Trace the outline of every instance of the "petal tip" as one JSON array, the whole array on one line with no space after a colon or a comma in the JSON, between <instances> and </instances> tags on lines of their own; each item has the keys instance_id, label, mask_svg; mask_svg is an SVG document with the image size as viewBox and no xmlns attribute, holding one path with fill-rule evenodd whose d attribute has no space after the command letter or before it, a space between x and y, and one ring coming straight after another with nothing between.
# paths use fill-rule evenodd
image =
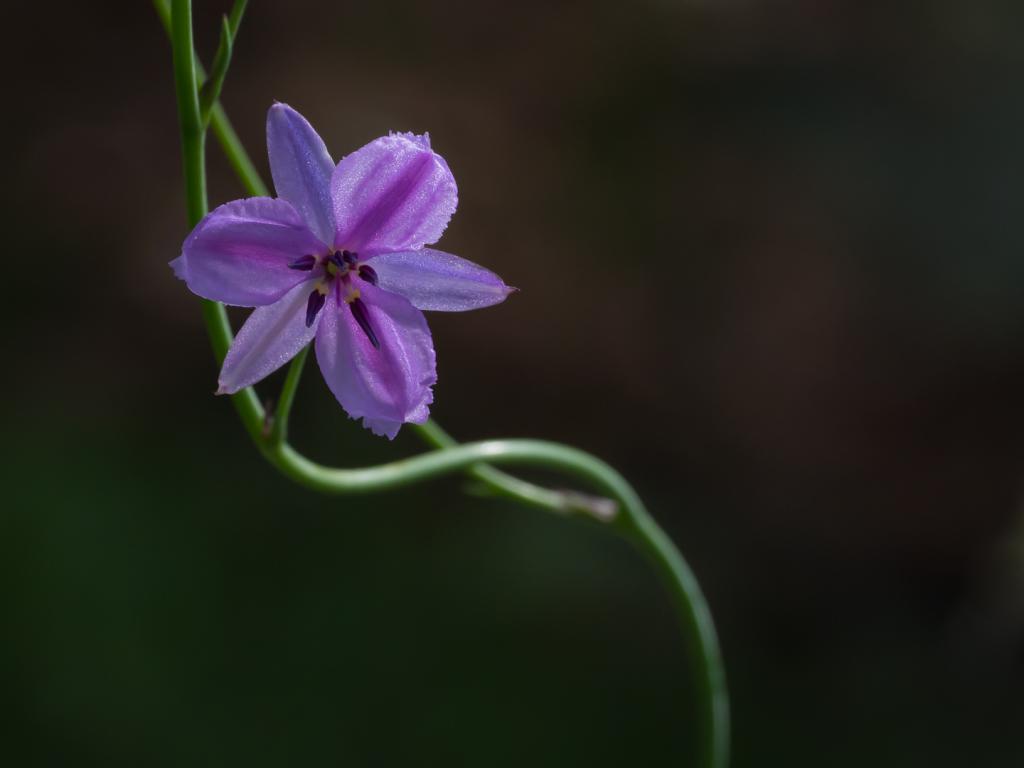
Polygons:
<instances>
[{"instance_id":1,"label":"petal tip","mask_svg":"<svg viewBox=\"0 0 1024 768\"><path fill-rule=\"evenodd\" d=\"M184 253L167 264L172 270L175 276L182 281L188 281L187 268L187 264Z\"/></svg>"},{"instance_id":2,"label":"petal tip","mask_svg":"<svg viewBox=\"0 0 1024 768\"><path fill-rule=\"evenodd\" d=\"M275 101L268 110L267 116L268 130L271 124L276 122L282 127L287 124L287 121L294 116L299 116L298 112L288 104L280 101Z\"/></svg>"},{"instance_id":3,"label":"petal tip","mask_svg":"<svg viewBox=\"0 0 1024 768\"><path fill-rule=\"evenodd\" d=\"M385 437L389 440L394 440L401 428L403 422L399 422L383 419L372 419L365 416L362 420L363 427L368 429L375 435Z\"/></svg>"}]
</instances>

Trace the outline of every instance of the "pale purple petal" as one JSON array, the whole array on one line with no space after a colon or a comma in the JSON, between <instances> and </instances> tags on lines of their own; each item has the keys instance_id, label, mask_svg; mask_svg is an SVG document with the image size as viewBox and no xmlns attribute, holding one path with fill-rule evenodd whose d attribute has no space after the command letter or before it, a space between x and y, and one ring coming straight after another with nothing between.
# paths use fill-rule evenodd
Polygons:
<instances>
[{"instance_id":1,"label":"pale purple petal","mask_svg":"<svg viewBox=\"0 0 1024 768\"><path fill-rule=\"evenodd\" d=\"M508 286L494 273L474 263L451 254L427 248L417 250L380 254L369 258L370 267L375 271L380 288L403 296L419 309L441 311L462 311L480 308L500 303L515 289Z\"/></svg>"},{"instance_id":2,"label":"pale purple petal","mask_svg":"<svg viewBox=\"0 0 1024 768\"><path fill-rule=\"evenodd\" d=\"M325 248L309 230L301 217L289 203L271 198L249 198L228 203L217 208L202 220L185 241L181 256L170 265L178 277L186 282L193 292L205 298L239 306L261 306L275 302L296 284L310 278L308 273L288 268L291 262L307 254L324 252Z\"/></svg>"},{"instance_id":3,"label":"pale purple petal","mask_svg":"<svg viewBox=\"0 0 1024 768\"><path fill-rule=\"evenodd\" d=\"M457 187L446 162L431 150L428 137L409 134L391 134L374 141L342 159L333 173L331 184L337 230L334 246L357 252L373 250L413 250L439 239L457 205Z\"/></svg>"},{"instance_id":4,"label":"pale purple petal","mask_svg":"<svg viewBox=\"0 0 1024 768\"><path fill-rule=\"evenodd\" d=\"M330 182L335 166L323 141L305 118L286 104L276 103L269 110L267 120L267 140L269 160L274 184L278 197L287 201L301 214L314 234L325 243L332 243L335 231L334 213L330 190Z\"/></svg>"},{"instance_id":5,"label":"pale purple petal","mask_svg":"<svg viewBox=\"0 0 1024 768\"><path fill-rule=\"evenodd\" d=\"M264 378L287 362L312 340L317 330L316 319L309 328L306 324L306 307L308 298L317 281L306 276L306 281L294 287L274 304L256 308L243 325L227 354L219 376L218 394L231 394Z\"/></svg>"},{"instance_id":6,"label":"pale purple petal","mask_svg":"<svg viewBox=\"0 0 1024 768\"><path fill-rule=\"evenodd\" d=\"M431 335L423 314L403 298L360 281L359 289L371 324L381 347L376 350L346 304L329 301L322 313L315 345L317 360L329 387L351 418L363 418L364 425L376 434L394 438L403 422L421 423L427 419L432 396L431 387L436 381L435 358Z\"/></svg>"}]
</instances>

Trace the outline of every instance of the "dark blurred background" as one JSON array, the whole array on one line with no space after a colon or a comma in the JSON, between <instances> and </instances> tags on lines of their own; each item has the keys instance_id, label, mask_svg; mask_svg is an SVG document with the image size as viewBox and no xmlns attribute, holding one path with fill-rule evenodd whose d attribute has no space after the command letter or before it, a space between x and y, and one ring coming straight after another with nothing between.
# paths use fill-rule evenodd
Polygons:
<instances>
[{"instance_id":1,"label":"dark blurred background","mask_svg":"<svg viewBox=\"0 0 1024 768\"><path fill-rule=\"evenodd\" d=\"M261 171L265 110L277 98L305 113L337 158L390 129L428 131L460 182L460 207L440 246L492 268L522 291L497 309L431 319L440 361L434 416L460 439L529 435L572 443L604 457L629 476L700 575L721 631L735 709L735 766L1016 766L1024 763L1024 233L1020 217L1024 150L1024 7L1011 1L863 3L852 0L481 3L253 2L240 37L223 99ZM560 766L687 765L692 754L691 689L675 620L655 576L635 553L601 528L462 493L459 479L369 498L325 499L290 485L259 459L225 400L212 397L216 374L194 298L166 267L186 233L169 49L148 2L12 5L6 18L5 85L4 501L0 521L0 757L6 765L331 765ZM312 366L303 382L292 431L298 446L321 461L360 466L423 450L411 432L388 444L345 418ZM209 63L224 2L197 2L197 41ZM211 141L211 202L235 199L242 192Z\"/></svg>"}]
</instances>

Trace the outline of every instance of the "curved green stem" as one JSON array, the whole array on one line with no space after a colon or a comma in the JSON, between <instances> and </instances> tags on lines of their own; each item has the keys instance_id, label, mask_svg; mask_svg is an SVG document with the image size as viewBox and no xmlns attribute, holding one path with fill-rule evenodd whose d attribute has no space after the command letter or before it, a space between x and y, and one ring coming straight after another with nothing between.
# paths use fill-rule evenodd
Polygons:
<instances>
[{"instance_id":1,"label":"curved green stem","mask_svg":"<svg viewBox=\"0 0 1024 768\"><path fill-rule=\"evenodd\" d=\"M439 450L377 466L357 469L325 467L305 457L287 443L287 421L306 356L306 350L291 364L273 422L268 430L267 416L252 387L231 396L245 429L266 459L287 477L309 489L330 494L369 493L417 483L458 472L467 472L496 492L529 504L560 512L582 512L606 522L647 556L665 581L688 644L699 706L701 743L700 764L709 768L725 768L729 758L729 711L723 664L711 615L696 578L672 542L652 518L629 483L612 466L578 449L540 440L511 439L459 444L432 421L415 427L422 437ZM191 0L153 0L171 34L182 143L188 218L193 227L207 212L205 173L205 130L198 97L199 66L192 43ZM211 126L247 190L254 195L267 192L219 103L215 103L211 112ZM537 466L562 472L594 488L608 498L597 498L574 492L544 489L507 474L489 464ZM222 361L234 337L224 307L216 302L203 301L203 315L216 357Z\"/></svg>"},{"instance_id":2,"label":"curved green stem","mask_svg":"<svg viewBox=\"0 0 1024 768\"><path fill-rule=\"evenodd\" d=\"M618 504L613 500L572 491L552 490L527 482L487 464L482 463L470 466L466 473L480 482L484 489L496 495L510 498L545 510L563 514L581 513L603 521L611 520L618 511ZM441 449L449 449L461 445L434 421L430 419L423 424L411 425L429 445Z\"/></svg>"}]
</instances>

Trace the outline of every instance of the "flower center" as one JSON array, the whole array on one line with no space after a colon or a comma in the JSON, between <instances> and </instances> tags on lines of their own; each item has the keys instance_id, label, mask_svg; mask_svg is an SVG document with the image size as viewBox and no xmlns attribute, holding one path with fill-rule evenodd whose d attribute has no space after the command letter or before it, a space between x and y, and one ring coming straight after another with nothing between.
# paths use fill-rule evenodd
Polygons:
<instances>
[{"instance_id":1,"label":"flower center","mask_svg":"<svg viewBox=\"0 0 1024 768\"><path fill-rule=\"evenodd\" d=\"M289 263L290 268L302 271L323 270L307 300L306 326L310 327L317 316L323 308L330 293L334 290L337 306L347 305L354 318L375 349L380 349L380 343L371 324L366 305L360 297L360 291L353 279L358 278L373 286L377 285L377 275L371 266L359 261L357 253L346 250L337 250L327 255L305 255Z\"/></svg>"}]
</instances>

